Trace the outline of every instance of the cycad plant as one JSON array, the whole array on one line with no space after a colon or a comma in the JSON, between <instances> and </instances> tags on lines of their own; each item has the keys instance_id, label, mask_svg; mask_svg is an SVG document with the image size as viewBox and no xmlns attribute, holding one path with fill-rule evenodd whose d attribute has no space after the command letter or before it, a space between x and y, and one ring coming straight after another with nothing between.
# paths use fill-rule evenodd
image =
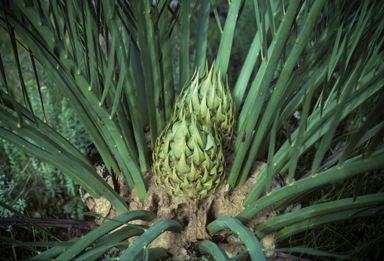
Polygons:
<instances>
[{"instance_id":1,"label":"cycad plant","mask_svg":"<svg viewBox=\"0 0 384 261\"><path fill-rule=\"evenodd\" d=\"M267 159L267 164L253 181L253 186L242 201L243 210L234 217L218 216L206 226L211 236L220 230L229 228L244 242L245 250L238 255L248 254L252 260L265 260L259 241L270 234L277 242L322 224L353 218L382 214L384 195L377 191L358 197L359 185L351 197L308 207L275 217L253 227L248 224L260 212L270 207L280 210L314 195L330 184L383 167L384 159L382 112L384 74L383 43L383 1L334 1L318 0L266 1L236 0L228 1L228 11L223 28L214 1L179 0L175 7L170 0L64 1L1 0L0 21L2 29L8 33L16 63L20 86L9 86L2 59L0 65L2 78L0 94L0 136L35 157L59 169L79 184L95 199L102 195L119 215L82 238L60 243L47 242L45 246L55 246L35 257L64 260L96 258L113 247L128 249L120 258L124 260L153 259L168 254L162 249L147 247L164 230L179 231L186 227L175 221L159 221L150 228L137 225L122 226L134 219L152 221L158 213L141 210L132 211L124 198L103 179L84 155L43 120L35 115L23 78L23 71L17 55L21 47L29 51L31 64L41 63L80 118L109 173L119 176L119 183L124 183L129 194L136 193L140 201L145 201L147 192L153 183L168 193L169 201L185 198L197 205L209 206L208 200L226 197L248 182L255 160ZM255 23L248 25L257 29L237 79L228 75L235 30L249 30L236 27L245 6L255 8ZM348 116L362 104L369 108L359 127L349 134L341 150L333 152L334 138ZM206 65L207 56L208 28L219 26L220 42L211 68ZM218 260L225 260L229 257L220 246L209 240L196 243L196 250L208 254ZM299 160L310 152L312 156L309 176L298 169ZM288 178L285 186L271 190L273 180L286 173ZM198 16L198 39L190 39L192 19ZM28 244L2 236L2 242L28 248L37 244ZM292 249L287 251L326 254L307 249ZM302 113L296 125L288 123L298 112ZM150 130L149 152L144 130L148 125ZM179 58L174 63L173 51L176 44L179 49ZM124 240L143 233L131 244ZM190 57L190 48L195 48L195 55ZM87 246L93 246L92 250L83 253ZM35 89L40 92L39 78ZM354 150L364 145L364 150ZM231 153L234 162L228 160Z\"/></svg>"}]
</instances>

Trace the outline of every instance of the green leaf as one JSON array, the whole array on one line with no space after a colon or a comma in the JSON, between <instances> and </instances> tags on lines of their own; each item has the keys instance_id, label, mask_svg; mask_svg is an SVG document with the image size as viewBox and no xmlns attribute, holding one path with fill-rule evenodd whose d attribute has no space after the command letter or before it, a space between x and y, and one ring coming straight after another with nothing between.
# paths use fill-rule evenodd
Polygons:
<instances>
[{"instance_id":1,"label":"green leaf","mask_svg":"<svg viewBox=\"0 0 384 261\"><path fill-rule=\"evenodd\" d=\"M141 210L137 210L133 211L130 211L122 214L110 221L104 224L89 232L88 234L84 236L72 246L67 250L56 258L59 260L68 260L73 258L77 255L87 247L93 242L102 236L117 228L122 225L121 222L125 223L129 221L138 219L142 220L149 221L153 220L156 216L153 212Z\"/></svg>"},{"instance_id":2,"label":"green leaf","mask_svg":"<svg viewBox=\"0 0 384 261\"><path fill-rule=\"evenodd\" d=\"M161 220L151 227L142 235L137 239L134 242L128 249L128 250L123 253L120 257L120 259L125 260L137 260L152 241L165 231L179 232L184 228L177 221L173 220Z\"/></svg>"},{"instance_id":3,"label":"green leaf","mask_svg":"<svg viewBox=\"0 0 384 261\"><path fill-rule=\"evenodd\" d=\"M199 68L199 76L201 77L205 74L206 54L208 41L208 37L209 19L210 5L209 1L203 1L200 6L199 15L199 27L197 43L196 49L195 64L195 70Z\"/></svg>"},{"instance_id":4,"label":"green leaf","mask_svg":"<svg viewBox=\"0 0 384 261\"><path fill-rule=\"evenodd\" d=\"M180 81L179 85L180 89L185 85L190 77L189 74L189 53L190 31L190 1L188 0L181 0L181 21L180 19L181 24L181 28L180 55Z\"/></svg>"},{"instance_id":5,"label":"green leaf","mask_svg":"<svg viewBox=\"0 0 384 261\"><path fill-rule=\"evenodd\" d=\"M225 217L221 217L210 223L207 227L208 231L212 234L224 229L230 229L243 241L246 246L252 260L267 260L262 250L261 244L253 233L249 229L249 228L242 224L238 219L234 218Z\"/></svg>"},{"instance_id":6,"label":"green leaf","mask_svg":"<svg viewBox=\"0 0 384 261\"><path fill-rule=\"evenodd\" d=\"M229 9L225 24L223 33L221 39L219 48L216 60L216 68L222 82L225 82L231 51L234 33L236 26L240 8L242 1L238 0L230 2Z\"/></svg>"},{"instance_id":7,"label":"green leaf","mask_svg":"<svg viewBox=\"0 0 384 261\"><path fill-rule=\"evenodd\" d=\"M205 254L210 254L214 259L215 260L229 260L228 256L227 255L223 249L218 245L209 240L205 240L196 244L196 249L200 251L200 253Z\"/></svg>"}]
</instances>

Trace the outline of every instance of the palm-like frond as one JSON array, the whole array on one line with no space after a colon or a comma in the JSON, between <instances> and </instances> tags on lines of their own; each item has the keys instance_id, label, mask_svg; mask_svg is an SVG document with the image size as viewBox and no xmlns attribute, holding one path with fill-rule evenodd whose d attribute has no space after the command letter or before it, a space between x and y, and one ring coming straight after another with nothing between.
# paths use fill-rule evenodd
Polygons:
<instances>
[{"instance_id":1,"label":"palm-like frond","mask_svg":"<svg viewBox=\"0 0 384 261\"><path fill-rule=\"evenodd\" d=\"M0 137L11 142L32 155L55 166L76 181L93 196L104 195L121 215L128 210L127 204L95 171L83 155L49 125L36 117L24 84L22 68L17 56L20 46L27 49L37 78L35 62L41 63L79 116L108 169L123 175L130 193L135 187L141 201L146 197L146 186L142 173L151 170L150 157L143 129L150 125L152 147L170 119L175 95L190 79L192 70L198 70L202 78L206 67L210 7L222 33L215 64L223 81L226 81L237 24L246 1L240 0L229 1L228 14L223 29L213 1L197 1L192 8L189 0L181 0L175 10L169 7L170 0L160 0L152 6L151 1L64 1L51 0L49 4L26 0L1 1L0 24L9 34L21 86L22 103L13 94L7 80L2 59L0 59L0 69L4 86L0 91ZM254 0L256 33L232 91L236 109L238 135L234 141L235 160L226 183L232 187L244 184L255 160L267 155L268 163L244 201L245 209L236 218L245 223L264 208L273 205L282 208L305 197L328 184L338 182L361 173L383 167L384 152L382 143L384 124L377 125L375 131L368 131L382 114L382 94L361 128L353 134L342 152L334 155L330 162L323 162L338 128L351 112L381 92L384 83L383 34L384 25L382 18L384 3L380 1L260 1ZM372 195L357 197L356 192L352 198L311 207L290 214L283 220L276 218L256 228L256 237L249 237L244 231L245 243L254 242L272 231L281 229L276 236L282 239L307 227L336 221L338 215L368 216L384 203ZM149 239L157 236L161 228L180 228L168 222L161 222L156 229L148 230L127 253L147 256L151 253L141 249ZM310 175L297 181L299 160L312 148L316 148ZM192 16L199 13L195 60L189 55ZM278 174L288 173L289 185L270 193L271 180ZM179 28L180 48L178 63L173 62L174 28ZM364 154L352 155L352 151L359 144L364 143L375 134ZM286 123L297 111L301 111L301 118L295 131ZM215 233L214 224L243 226L235 220L215 220L208 228ZM60 258L71 258L83 250L74 246L81 240L70 245L78 252L66 251ZM209 242L201 242L198 248L209 253ZM95 248L95 252L88 253L85 257L95 256L105 248ZM220 248L212 248L210 252L225 257ZM110 242L108 247L118 245L120 240ZM279 134L283 132L287 135L282 141ZM264 189L267 195L259 198ZM179 87L174 81L179 76ZM252 252L254 259L260 253Z\"/></svg>"}]
</instances>

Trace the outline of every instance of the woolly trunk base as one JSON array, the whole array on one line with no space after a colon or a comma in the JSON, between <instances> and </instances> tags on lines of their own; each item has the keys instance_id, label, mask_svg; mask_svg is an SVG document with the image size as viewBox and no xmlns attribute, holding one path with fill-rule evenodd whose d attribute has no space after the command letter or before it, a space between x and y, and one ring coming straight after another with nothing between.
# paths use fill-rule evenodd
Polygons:
<instances>
[{"instance_id":1,"label":"woolly trunk base","mask_svg":"<svg viewBox=\"0 0 384 261\"><path fill-rule=\"evenodd\" d=\"M156 187L152 181L152 172L146 173L144 177L148 185L148 190L146 198L144 202L140 202L135 189L130 195L122 176L119 177L120 194L129 205L129 210L149 210L157 213L157 218L151 222L137 221L130 222L133 224L140 224L150 226L154 225L158 220L177 220L185 229L180 233L164 232L150 244L149 248L162 248L179 260L188 259L193 254L190 247L192 243L204 240L212 240L221 246L230 258L234 257L245 249L245 246L241 240L228 231L222 231L214 235L210 235L205 227L211 222L220 217L234 217L240 213L244 208L242 204L245 197L255 183L259 174L266 164L263 162L255 162L248 178L244 185L235 188L231 194L228 193L229 186L222 186L206 199L201 201L192 200L188 197L179 197L171 198L163 188ZM272 205L259 213L246 224L252 232L256 226L277 215ZM103 197L94 200L96 204L95 211L97 214L111 218L117 217L117 213ZM261 240L262 248L271 249L277 247L274 238L274 234L271 234ZM272 190L280 189L281 185L275 178L272 182ZM227 165L231 166L235 156L232 153L227 159ZM267 258L272 259L275 252L264 252ZM99 224L106 222L103 218L96 221ZM131 237L128 242L133 242L137 237ZM248 255L244 253L243 258L246 259ZM228 173L231 167L227 167Z\"/></svg>"}]
</instances>

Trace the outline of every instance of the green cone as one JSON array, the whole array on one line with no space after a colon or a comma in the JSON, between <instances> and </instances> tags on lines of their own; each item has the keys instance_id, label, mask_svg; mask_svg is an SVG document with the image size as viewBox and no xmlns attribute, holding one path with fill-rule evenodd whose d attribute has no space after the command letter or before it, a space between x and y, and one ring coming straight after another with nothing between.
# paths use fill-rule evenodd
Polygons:
<instances>
[{"instance_id":1,"label":"green cone","mask_svg":"<svg viewBox=\"0 0 384 261\"><path fill-rule=\"evenodd\" d=\"M184 109L181 109L178 115L175 115L171 121L166 127L162 134L156 141L155 148L153 154L153 173L154 183L158 186L164 187L170 195L174 196L183 195L187 195L191 198L198 198L202 199L206 197L210 191L214 192L217 187L221 184L224 178L224 166L225 162L221 142L216 132L210 124L204 124L190 112L184 113Z\"/></svg>"}]
</instances>

